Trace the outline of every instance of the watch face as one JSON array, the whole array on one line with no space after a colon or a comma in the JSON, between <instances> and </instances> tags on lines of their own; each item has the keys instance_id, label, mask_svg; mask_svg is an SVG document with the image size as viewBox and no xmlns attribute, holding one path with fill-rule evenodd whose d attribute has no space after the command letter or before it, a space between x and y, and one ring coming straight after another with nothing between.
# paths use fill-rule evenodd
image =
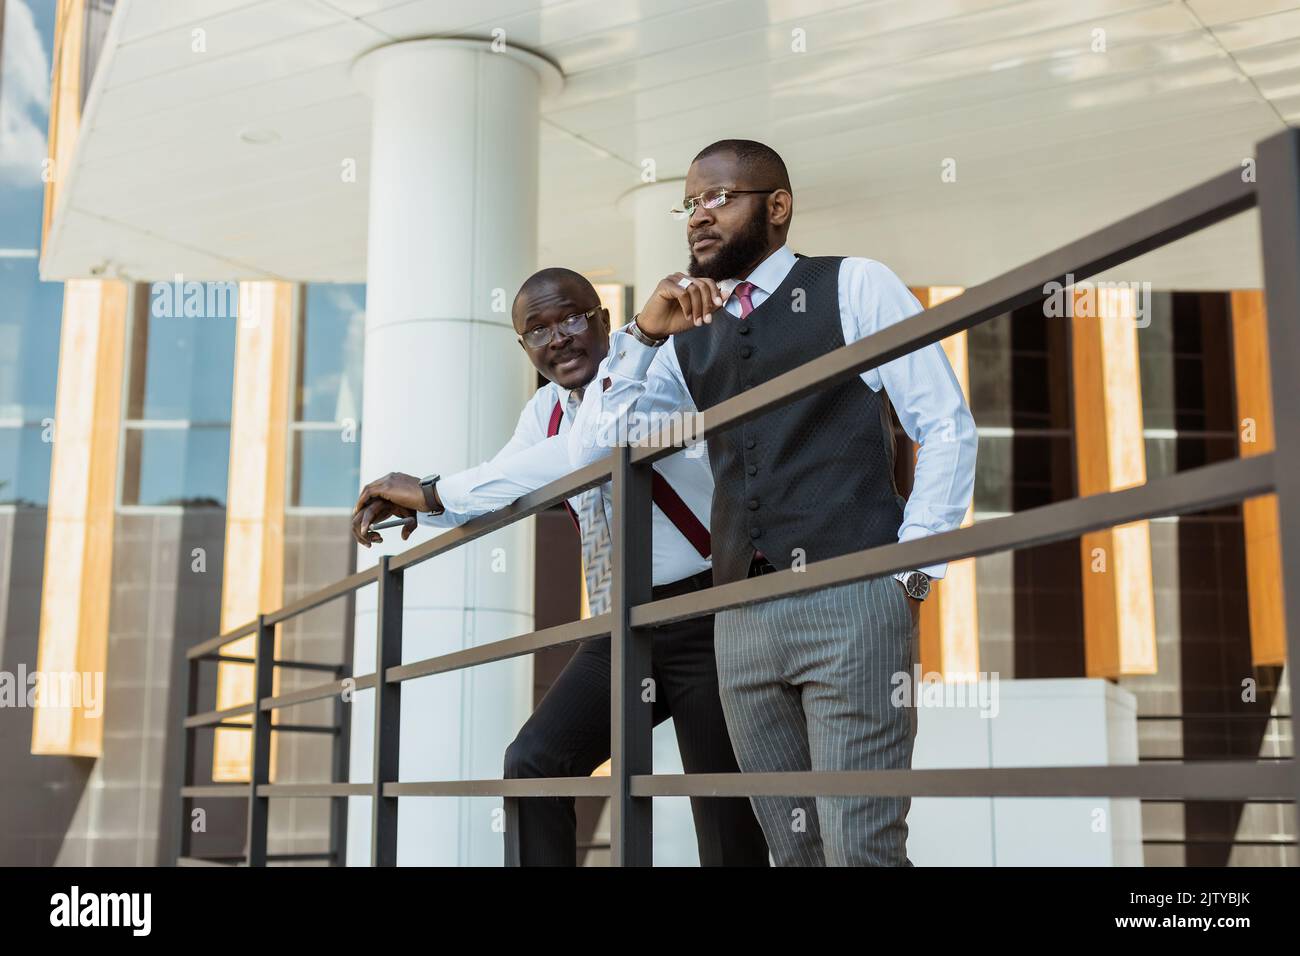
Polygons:
<instances>
[{"instance_id":1,"label":"watch face","mask_svg":"<svg viewBox=\"0 0 1300 956\"><path fill-rule=\"evenodd\" d=\"M906 576L905 584L905 588L910 596L919 600L924 599L928 594L930 587L929 577L922 572L912 572Z\"/></svg>"}]
</instances>

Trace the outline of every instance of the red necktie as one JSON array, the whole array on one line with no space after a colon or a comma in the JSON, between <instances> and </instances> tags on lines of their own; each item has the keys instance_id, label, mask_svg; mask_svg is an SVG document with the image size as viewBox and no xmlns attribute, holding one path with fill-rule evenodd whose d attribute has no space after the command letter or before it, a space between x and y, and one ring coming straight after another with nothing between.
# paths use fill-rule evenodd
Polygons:
<instances>
[{"instance_id":1,"label":"red necktie","mask_svg":"<svg viewBox=\"0 0 1300 956\"><path fill-rule=\"evenodd\" d=\"M735 287L734 292L740 304L741 310L740 318L744 319L752 312L754 307L751 298L752 293L757 287L751 282L746 281L740 283Z\"/></svg>"}]
</instances>

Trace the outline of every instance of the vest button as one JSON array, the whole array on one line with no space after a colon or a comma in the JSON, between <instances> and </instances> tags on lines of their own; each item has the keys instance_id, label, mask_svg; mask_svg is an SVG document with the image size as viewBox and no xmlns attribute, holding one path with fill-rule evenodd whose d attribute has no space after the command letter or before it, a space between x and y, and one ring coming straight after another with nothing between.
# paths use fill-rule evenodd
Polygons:
<instances>
[{"instance_id":1,"label":"vest button","mask_svg":"<svg viewBox=\"0 0 1300 956\"><path fill-rule=\"evenodd\" d=\"M751 510L757 510L759 507L759 500L756 498L750 498L747 503L747 507Z\"/></svg>"},{"instance_id":2,"label":"vest button","mask_svg":"<svg viewBox=\"0 0 1300 956\"><path fill-rule=\"evenodd\" d=\"M742 322L738 327L738 334L745 335L749 334L751 327L746 323Z\"/></svg>"},{"instance_id":3,"label":"vest button","mask_svg":"<svg viewBox=\"0 0 1300 956\"><path fill-rule=\"evenodd\" d=\"M756 440L753 438L748 438L745 443L745 447L748 449L754 449L756 446Z\"/></svg>"},{"instance_id":4,"label":"vest button","mask_svg":"<svg viewBox=\"0 0 1300 956\"><path fill-rule=\"evenodd\" d=\"M749 465L746 470L748 475L753 476L757 474L757 465Z\"/></svg>"},{"instance_id":5,"label":"vest button","mask_svg":"<svg viewBox=\"0 0 1300 956\"><path fill-rule=\"evenodd\" d=\"M761 530L756 526L752 526L749 530L750 537L753 539L758 539L761 535Z\"/></svg>"},{"instance_id":6,"label":"vest button","mask_svg":"<svg viewBox=\"0 0 1300 956\"><path fill-rule=\"evenodd\" d=\"M747 358L751 356L753 349L749 346L745 346L740 349L740 354L742 358Z\"/></svg>"}]
</instances>

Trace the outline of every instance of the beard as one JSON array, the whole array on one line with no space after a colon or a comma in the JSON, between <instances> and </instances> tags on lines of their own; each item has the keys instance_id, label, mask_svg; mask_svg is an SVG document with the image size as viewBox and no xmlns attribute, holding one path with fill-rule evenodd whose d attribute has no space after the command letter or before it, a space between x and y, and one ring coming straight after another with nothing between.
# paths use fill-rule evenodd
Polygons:
<instances>
[{"instance_id":1,"label":"beard","mask_svg":"<svg viewBox=\"0 0 1300 956\"><path fill-rule=\"evenodd\" d=\"M710 260L704 263L699 262L692 252L689 260L688 275L695 277L703 277L719 281L741 277L762 260L768 245L766 214L766 204L755 204L754 213L742 229L729 241L719 246Z\"/></svg>"}]
</instances>

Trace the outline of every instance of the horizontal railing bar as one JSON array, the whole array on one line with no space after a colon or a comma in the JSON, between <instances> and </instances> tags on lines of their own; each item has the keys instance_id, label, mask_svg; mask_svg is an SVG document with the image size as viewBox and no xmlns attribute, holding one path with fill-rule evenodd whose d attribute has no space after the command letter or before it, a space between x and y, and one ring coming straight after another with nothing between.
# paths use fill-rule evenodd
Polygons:
<instances>
[{"instance_id":1,"label":"horizontal railing bar","mask_svg":"<svg viewBox=\"0 0 1300 956\"><path fill-rule=\"evenodd\" d=\"M189 660L206 657L216 652L226 644L255 633L258 625L256 621L251 621L230 631L204 641L188 649L186 653Z\"/></svg>"},{"instance_id":2,"label":"horizontal railing bar","mask_svg":"<svg viewBox=\"0 0 1300 956\"><path fill-rule=\"evenodd\" d=\"M1187 714L1140 714L1135 718L1140 721L1186 721L1196 720L1255 721L1264 722L1272 720L1292 720L1291 714L1261 714L1257 715L1238 713L1189 713Z\"/></svg>"},{"instance_id":3,"label":"horizontal railing bar","mask_svg":"<svg viewBox=\"0 0 1300 956\"><path fill-rule=\"evenodd\" d=\"M246 857L239 855L226 855L214 857L178 857L177 866L243 866ZM336 859L337 853L324 851L320 852L266 854L267 862L308 862L330 860Z\"/></svg>"},{"instance_id":4,"label":"horizontal railing bar","mask_svg":"<svg viewBox=\"0 0 1300 956\"><path fill-rule=\"evenodd\" d=\"M253 704L249 703L235 707L192 715L186 717L184 723L186 729L214 726L221 723L230 717L252 714L254 710Z\"/></svg>"},{"instance_id":5,"label":"horizontal railing bar","mask_svg":"<svg viewBox=\"0 0 1300 956\"><path fill-rule=\"evenodd\" d=\"M334 798L356 796L369 796L373 794L372 784L363 783L323 782L319 783L285 784L260 784L257 788L258 796L281 798Z\"/></svg>"},{"instance_id":6,"label":"horizontal railing bar","mask_svg":"<svg viewBox=\"0 0 1300 956\"><path fill-rule=\"evenodd\" d=\"M1261 804L1274 805L1290 803L1294 803L1294 797L1289 798L1283 797L1275 797L1271 798L1229 798L1217 801L1203 801L1207 802L1237 802L1251 804ZM1143 798L1143 802L1163 804L1180 804L1188 802L1185 798L1160 798Z\"/></svg>"},{"instance_id":7,"label":"horizontal railing bar","mask_svg":"<svg viewBox=\"0 0 1300 956\"><path fill-rule=\"evenodd\" d=\"M277 668L329 672L338 672L344 669L346 665L317 662L275 660L272 665ZM255 658L251 657L212 654L196 659L206 662L212 662L247 665L251 666L256 663Z\"/></svg>"},{"instance_id":8,"label":"horizontal railing bar","mask_svg":"<svg viewBox=\"0 0 1300 956\"><path fill-rule=\"evenodd\" d=\"M611 616L607 613L597 616L547 628L522 635L390 668L385 674L388 683L405 681L434 674L448 672L529 654L546 648L559 646L610 634Z\"/></svg>"},{"instance_id":9,"label":"horizontal railing bar","mask_svg":"<svg viewBox=\"0 0 1300 956\"><path fill-rule=\"evenodd\" d=\"M938 563L1038 545L1155 516L1201 510L1227 504L1273 490L1273 453L1206 465L1127 489L1057 502L939 534L882 546L808 564L802 571L786 570L640 605L630 610L633 627L650 627L705 615L758 601L798 594L906 569L925 567Z\"/></svg>"},{"instance_id":10,"label":"horizontal railing bar","mask_svg":"<svg viewBox=\"0 0 1300 956\"><path fill-rule=\"evenodd\" d=\"M377 578L377 565L356 572L324 588L266 615L267 623L273 625L292 618L375 582Z\"/></svg>"},{"instance_id":11,"label":"horizontal railing bar","mask_svg":"<svg viewBox=\"0 0 1300 956\"><path fill-rule=\"evenodd\" d=\"M612 792L611 778L607 776L591 777L457 780L413 782L388 782L383 785L383 795L389 797L420 796L465 797L500 796L513 797L547 797L610 796Z\"/></svg>"},{"instance_id":12,"label":"horizontal railing bar","mask_svg":"<svg viewBox=\"0 0 1300 956\"><path fill-rule=\"evenodd\" d=\"M272 664L276 668L318 672L337 673L345 670L347 665L340 663L276 660Z\"/></svg>"},{"instance_id":13,"label":"horizontal railing bar","mask_svg":"<svg viewBox=\"0 0 1300 956\"><path fill-rule=\"evenodd\" d=\"M1220 846L1224 845L1243 846L1278 847L1297 846L1297 841L1293 839L1281 838L1261 838L1257 839L1237 837L1214 838L1145 838L1141 841L1144 845L1165 846Z\"/></svg>"},{"instance_id":14,"label":"horizontal railing bar","mask_svg":"<svg viewBox=\"0 0 1300 956\"><path fill-rule=\"evenodd\" d=\"M181 787L181 796L185 798L233 798L248 799L248 783L196 785L185 786Z\"/></svg>"},{"instance_id":15,"label":"horizontal railing bar","mask_svg":"<svg viewBox=\"0 0 1300 956\"><path fill-rule=\"evenodd\" d=\"M352 678L347 678L331 681L272 697L264 698L259 702L260 710L272 710L288 707L332 697L349 688L355 691L373 688L377 682L374 673Z\"/></svg>"},{"instance_id":16,"label":"horizontal railing bar","mask_svg":"<svg viewBox=\"0 0 1300 956\"><path fill-rule=\"evenodd\" d=\"M274 724L270 728L272 732L289 733L314 733L332 735L340 733L340 728L333 726L321 725ZM226 723L215 725L224 729L252 730L252 724Z\"/></svg>"},{"instance_id":17,"label":"horizontal railing bar","mask_svg":"<svg viewBox=\"0 0 1300 956\"><path fill-rule=\"evenodd\" d=\"M512 504L474 519L462 525L444 532L429 541L394 556L390 559L389 568L394 571L405 569L507 526L518 520L535 514L608 480L611 473L611 461L607 456L518 499Z\"/></svg>"},{"instance_id":18,"label":"horizontal railing bar","mask_svg":"<svg viewBox=\"0 0 1300 956\"><path fill-rule=\"evenodd\" d=\"M633 775L632 794L637 797L694 796L701 797L801 796L1020 797L1093 797L1178 798L1216 800L1293 795L1294 763L1223 761L1170 764L1099 765L1095 766L989 768L658 775Z\"/></svg>"},{"instance_id":19,"label":"horizontal railing bar","mask_svg":"<svg viewBox=\"0 0 1300 956\"><path fill-rule=\"evenodd\" d=\"M297 724L273 724L270 729L274 733L294 733L336 735L342 732L340 727L329 725Z\"/></svg>"},{"instance_id":20,"label":"horizontal railing bar","mask_svg":"<svg viewBox=\"0 0 1300 956\"><path fill-rule=\"evenodd\" d=\"M692 429L687 438L705 439L932 343L1043 298L1045 287L1070 275L1079 281L1254 207L1256 200L1255 183L1243 182L1240 168L1217 176L967 290L960 295L869 336L831 352L716 405L704 412L700 429ZM633 463L656 462L679 449L684 429L670 424L631 451Z\"/></svg>"},{"instance_id":21,"label":"horizontal railing bar","mask_svg":"<svg viewBox=\"0 0 1300 956\"><path fill-rule=\"evenodd\" d=\"M525 496L508 506L477 518L393 557L389 565L391 570L399 570L417 564L507 526L516 521L546 509L609 479L611 466L608 457L584 467ZM267 624L280 623L376 581L378 565L356 573L265 616ZM258 626L254 620L236 630L197 645L188 652L190 659L206 656L231 640L255 632Z\"/></svg>"},{"instance_id":22,"label":"horizontal railing bar","mask_svg":"<svg viewBox=\"0 0 1300 956\"><path fill-rule=\"evenodd\" d=\"M179 857L177 860L177 867L235 867L244 866L245 864L241 862L228 862L192 857Z\"/></svg>"}]
</instances>

